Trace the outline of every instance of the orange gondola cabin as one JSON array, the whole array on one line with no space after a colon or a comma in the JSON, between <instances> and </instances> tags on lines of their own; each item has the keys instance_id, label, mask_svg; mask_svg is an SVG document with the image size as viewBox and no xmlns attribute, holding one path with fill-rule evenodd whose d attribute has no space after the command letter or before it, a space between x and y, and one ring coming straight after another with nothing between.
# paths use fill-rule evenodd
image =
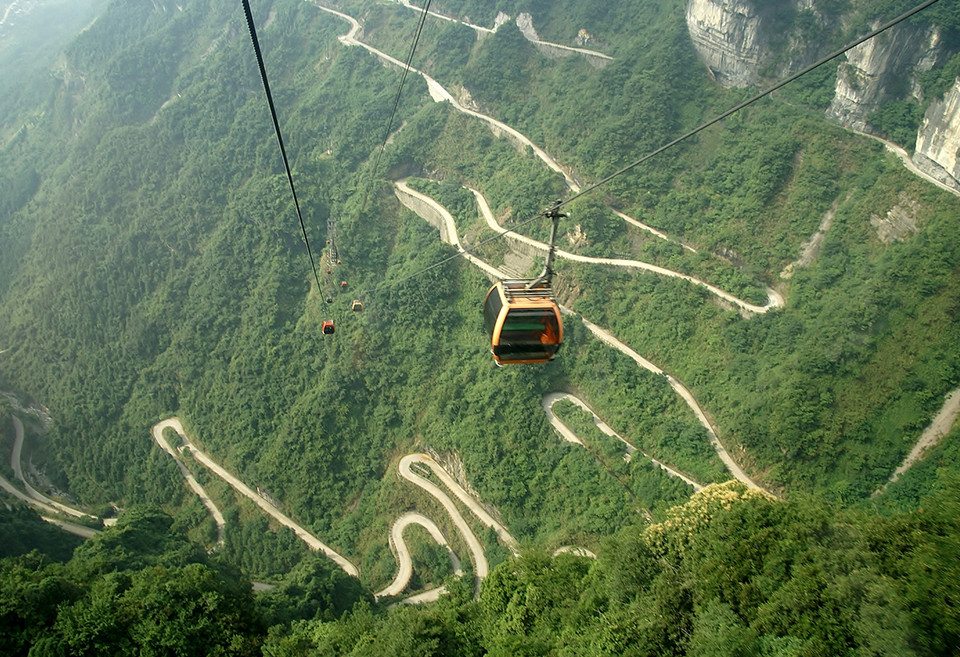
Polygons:
<instances>
[{"instance_id":1,"label":"orange gondola cabin","mask_svg":"<svg viewBox=\"0 0 960 657\"><path fill-rule=\"evenodd\" d=\"M563 327L560 311L548 284L528 288L530 281L519 280L498 282L489 289L484 304L484 323L491 340L491 350L497 365L512 364L542 363L553 359L562 343Z\"/></svg>"},{"instance_id":2,"label":"orange gondola cabin","mask_svg":"<svg viewBox=\"0 0 960 657\"><path fill-rule=\"evenodd\" d=\"M334 322L331 320L323 320L321 328L323 335L329 335L334 334L335 330Z\"/></svg>"}]
</instances>

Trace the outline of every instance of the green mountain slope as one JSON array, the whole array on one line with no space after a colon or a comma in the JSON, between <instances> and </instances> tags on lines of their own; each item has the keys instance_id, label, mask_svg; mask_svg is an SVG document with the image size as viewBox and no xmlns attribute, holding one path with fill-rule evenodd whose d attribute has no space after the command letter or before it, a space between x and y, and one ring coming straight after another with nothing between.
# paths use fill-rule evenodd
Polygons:
<instances>
[{"instance_id":1,"label":"green mountain slope","mask_svg":"<svg viewBox=\"0 0 960 657\"><path fill-rule=\"evenodd\" d=\"M572 316L561 355L549 365L495 369L488 354L478 306L489 282L462 258L423 272L454 252L427 223L398 203L389 181L403 177L453 210L461 237L473 245L490 236L465 185L481 192L502 224L513 227L568 193L562 176L448 103L433 103L423 78L410 74L379 169L372 169L392 108L399 74L365 50L339 42L349 23L310 4L282 0L253 7L311 244L319 251L333 222L341 264L319 267L332 305L315 289L240 8L203 0L179 3L115 3L66 49L57 89L40 104L11 112L3 124L35 117L1 144L0 246L0 382L47 405L54 422L35 452L49 478L86 504L161 504L196 542L214 543L214 522L149 435L152 424L176 414L200 448L358 566L362 585L376 591L391 582L397 566L387 538L391 523L407 509L426 509L449 537L458 535L442 507L396 477L398 458L422 449L462 468L467 481L525 547L547 550L573 543L603 552L635 535L692 492L638 458L628 464L559 440L541 408L545 393L575 392L640 449L706 484L730 478L702 426L668 381L600 342ZM587 256L640 260L702 280L751 303L764 304L772 287L785 298L785 307L752 315L685 279L560 260L557 287L560 300L687 386L735 461L777 495L862 503L887 480L960 377L960 200L912 176L881 146L828 124L821 111L833 81L822 77L759 104L576 202L562 228L562 248ZM681 2L636 1L598 11L573 1L499 7L533 12L543 38L563 40L583 27L613 59L604 65L582 56L547 58L510 23L482 39L465 26L428 20L415 62L460 99L526 134L584 182L594 181L741 100L743 92L722 90L702 69L686 35ZM252 576L278 580L307 550L195 461L187 462L229 519L225 555ZM738 623L770 638L751 654L798 654L786 638L799 632L720 598L703 618L707 597L672 601L695 636L739 613ZM400 5L350 1L340 9L364 20L363 41L404 59L418 16ZM955 471L953 435L941 447L943 468L893 486L877 506L909 511ZM828 214L833 217L816 257L781 277ZM915 227L886 242L879 228L891 210L909 215ZM497 265L513 258L507 238L478 246L477 255ZM493 25L477 3L447 3L434 9ZM507 559L508 549L472 520L492 563ZM560 596L589 616L591 584ZM616 217L616 209L669 234L664 241ZM480 614L462 590L460 602L436 614ZM380 625L428 622L397 611ZM534 605L514 620L533 624L547 611ZM448 571L442 555L432 555L435 581ZM895 618L925 618L923 610L896 608ZM642 585L670 588L660 569ZM548 227L534 222L523 231L542 240ZM322 338L320 323L335 319L338 333ZM882 607L889 595L882 591L861 598ZM859 586L876 590L879 565ZM352 298L364 299L363 314L349 311ZM947 511L942 535L955 539ZM666 652L687 650L675 636ZM579 579L589 567L569 564Z\"/></svg>"}]
</instances>

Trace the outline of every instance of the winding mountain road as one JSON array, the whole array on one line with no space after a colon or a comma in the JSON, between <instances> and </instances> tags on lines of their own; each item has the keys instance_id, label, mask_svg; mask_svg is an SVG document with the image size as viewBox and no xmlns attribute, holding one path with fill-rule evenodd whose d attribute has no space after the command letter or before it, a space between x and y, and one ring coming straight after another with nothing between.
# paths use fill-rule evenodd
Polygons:
<instances>
[{"instance_id":1,"label":"winding mountain road","mask_svg":"<svg viewBox=\"0 0 960 657\"><path fill-rule=\"evenodd\" d=\"M710 441L722 461L732 475L750 487L765 490L747 476L726 450L712 424L692 394L681 382L638 354L606 330L600 327L568 308L562 308L565 314L579 317L585 326L604 343L620 351L632 359L640 366L656 374L664 376L669 384L691 409L707 432ZM438 217L442 218L445 240L461 248L456 226L451 214L435 200L428 196L411 189L401 181L394 184L399 199L406 204L404 198L415 198L418 202L409 204L410 209L436 227L438 226ZM480 262L486 272L499 271L471 254L469 260L475 264ZM485 216L491 214L481 193L474 192ZM532 245L543 244L526 237L525 242Z\"/></svg>"},{"instance_id":2,"label":"winding mountain road","mask_svg":"<svg viewBox=\"0 0 960 657\"><path fill-rule=\"evenodd\" d=\"M960 196L960 191L946 184L920 169L914 162L906 150L896 144L876 135L869 134L861 131L848 128L850 131L862 136L870 138L883 144L887 150L897 157L908 171L930 183L956 196Z\"/></svg>"},{"instance_id":3,"label":"winding mountain road","mask_svg":"<svg viewBox=\"0 0 960 657\"><path fill-rule=\"evenodd\" d=\"M413 570L412 560L409 549L403 537L403 533L408 526L416 524L424 527L438 544L447 549L453 566L454 572L458 577L463 575L459 559L450 547L447 540L437 525L429 517L417 512L407 512L395 521L391 529L390 542L395 551L399 566L398 571L392 583L382 590L374 594L376 599L400 595L407 587L412 576ZM427 592L438 597L444 592L444 587L439 587Z\"/></svg>"},{"instance_id":4,"label":"winding mountain road","mask_svg":"<svg viewBox=\"0 0 960 657\"><path fill-rule=\"evenodd\" d=\"M401 181L395 184L398 199L439 229L443 240L453 245L473 264L492 276L503 277L503 272L465 251L459 239L454 219L446 209L431 198L412 189ZM505 134L523 146L527 146L553 170L561 173L572 191L579 192L579 186L553 158L522 134L505 124L466 107L456 101L451 94L429 75L411 67L412 71L425 78L432 98L437 102L447 101L459 111L487 122L497 134ZM572 260L591 263L640 268L667 276L678 277L705 288L712 293L751 313L764 313L784 305L783 296L768 287L768 303L762 307L739 299L711 285L690 276L638 261L585 257L563 251L557 254ZM743 472L726 451L702 409L688 390L673 377L666 375L670 384L694 411L701 423L705 427L718 454L733 475L751 487L761 488ZM318 8L348 21L351 26L348 34L337 38L344 44L362 47L386 62L404 68L404 63L358 40L356 36L360 31L360 22L351 16L314 2ZM507 230L497 223L480 192L473 190L485 219L492 229L515 238L541 250L547 250L546 244ZM664 372L631 350L607 332L583 319L586 326L606 343L623 351L642 366L659 374ZM429 206L431 211L421 212L417 207ZM659 236L667 237L658 231Z\"/></svg>"},{"instance_id":5,"label":"winding mountain road","mask_svg":"<svg viewBox=\"0 0 960 657\"><path fill-rule=\"evenodd\" d=\"M553 407L559 400L568 400L593 416L594 422L598 429L606 435L617 439L625 445L628 454L639 451L670 476L680 479L698 491L704 488L701 484L640 450L612 429L589 406L576 396L565 392L555 392L544 395L542 404L549 422L565 440L584 446L583 442L553 413Z\"/></svg>"},{"instance_id":6,"label":"winding mountain road","mask_svg":"<svg viewBox=\"0 0 960 657\"><path fill-rule=\"evenodd\" d=\"M17 499L39 510L40 516L44 521L53 524L70 533L85 538L92 538L99 530L60 519L55 516L65 513L80 518L84 517L95 518L91 515L77 509L63 505L40 494L23 478L20 460L24 434L24 430L21 420L14 414L13 421L15 436L14 447L11 458L11 465L15 475L27 491L26 495L4 477L0 475L0 488Z\"/></svg>"},{"instance_id":7,"label":"winding mountain road","mask_svg":"<svg viewBox=\"0 0 960 657\"><path fill-rule=\"evenodd\" d=\"M581 320L586 327L603 342L617 349L632 359L640 366L656 374L663 375L668 383L692 410L701 424L706 430L710 441L722 461L732 475L737 479L752 488L763 490L768 494L773 495L764 489L747 476L726 450L712 424L690 391L678 380L638 354L615 337L608 331L598 326L581 316Z\"/></svg>"},{"instance_id":8,"label":"winding mountain road","mask_svg":"<svg viewBox=\"0 0 960 657\"><path fill-rule=\"evenodd\" d=\"M424 72L411 67L410 70L423 77L427 84L432 99L436 102L449 102L454 109L487 123L496 136L506 136L520 152L528 148L552 170L560 174L571 191L577 193L581 188L568 171L559 162L522 133L502 122L467 107L461 103L435 79ZM314 0L314 4L321 10L332 14L350 23L349 33L338 37L339 41L345 45L362 47L384 61L400 68L406 68L404 63L361 41L357 37L361 30L361 26L358 20L347 14L325 6ZM615 214L625 221L666 241L676 242L689 251L696 252L693 247L673 239L663 232L616 210ZM573 49L592 56L607 57L601 53L580 49ZM455 20L432 12L428 12L436 17L456 22ZM779 299L779 305L783 306L783 300L775 291L767 290ZM465 24L476 29L485 30L486 28ZM564 47L559 45L540 42L545 45Z\"/></svg>"},{"instance_id":9,"label":"winding mountain road","mask_svg":"<svg viewBox=\"0 0 960 657\"><path fill-rule=\"evenodd\" d=\"M494 28L489 28L473 24L469 22L457 19L432 11L428 11L428 15L438 19L466 26L482 34L493 34L498 26ZM418 13L422 12L422 8L414 5L408 0L397 0L399 4Z\"/></svg>"},{"instance_id":10,"label":"winding mountain road","mask_svg":"<svg viewBox=\"0 0 960 657\"><path fill-rule=\"evenodd\" d=\"M0 488L19 500L39 509L44 512L51 514L56 514L60 511L52 506L36 500L21 491L8 480L0 474Z\"/></svg>"},{"instance_id":11,"label":"winding mountain road","mask_svg":"<svg viewBox=\"0 0 960 657\"><path fill-rule=\"evenodd\" d=\"M222 544L225 522L222 514L179 457L179 450L188 450L197 462L206 467L240 493L251 500L280 523L289 528L311 548L322 552L350 575L359 578L359 570L348 560L321 541L197 448L186 436L180 420L175 417L157 423L151 430L154 441L175 460L188 485L200 498L217 522L219 538L218 543ZM451 498L438 486L413 470L414 465L428 468L485 526L493 528L500 540L517 554L517 542L502 523L498 521L441 466L427 454L414 453L403 457L398 464L398 472L401 477L421 488L437 499L447 512L470 550L475 567L477 585L490 572L482 545ZM407 513L395 521L391 529L391 543L395 550L398 563L398 572L392 583L374 595L381 597L399 595L409 584L413 566L410 554L403 537L403 531L411 524L418 524L426 528L438 543L450 550L448 542L439 528L431 519L419 513ZM403 600L409 604L434 600L444 592L443 586ZM173 448L164 437L163 432L169 428L178 434L181 443L178 449ZM450 551L455 572L462 574L459 558Z\"/></svg>"},{"instance_id":12,"label":"winding mountain road","mask_svg":"<svg viewBox=\"0 0 960 657\"><path fill-rule=\"evenodd\" d=\"M217 538L216 545L221 548L224 544L224 534L226 522L222 513L179 457L178 453L166 440L163 436L164 429L169 428L174 430L181 437L181 441L185 440L182 426L176 418L153 425L152 435L156 443L173 458L191 490L199 497L201 502L207 509L214 519L217 527Z\"/></svg>"},{"instance_id":13,"label":"winding mountain road","mask_svg":"<svg viewBox=\"0 0 960 657\"><path fill-rule=\"evenodd\" d=\"M180 458L181 450L188 450L196 461L205 466L291 531L313 549L321 551L349 574L359 578L359 570L343 556L330 548L198 449L186 436L178 418L171 418L155 424L151 432L156 443L174 459L182 475L215 520L218 531L217 546L224 545L225 518ZM447 512L471 553L478 584L490 571L482 546L452 498L431 480L417 473L415 466L427 467L485 526L493 528L501 542L517 554L519 545L504 525L497 520L442 467L427 454L406 454L398 464L399 475L437 499ZM761 488L744 473L726 451L702 408L685 386L601 328L581 316L583 324L603 342L625 354L643 368L663 376L696 415L730 474L751 487ZM398 572L391 584L374 595L378 597L397 596L407 588L413 571L412 559L402 533L412 524L423 526L438 544L447 548L455 573L462 575L461 563L436 523L423 514L408 511L392 524L390 540L397 554ZM519 131L491 117L464 106L438 82L421 70L410 69L425 79L431 97L437 102L448 102L457 110L487 123L498 136L505 136L520 149L528 147L552 170L560 174L574 193L581 189L568 170ZM572 261L645 270L664 276L680 278L705 289L749 313L760 314L784 306L783 296L767 287L768 301L764 306L748 303L700 279L641 261L584 256L557 249L558 256ZM460 242L455 222L448 211L430 198L399 181L395 183L398 198L421 216L425 206L432 215L428 221L439 228L443 240L455 246L467 260L493 277L503 277L502 271L467 252ZM15 438L11 467L28 494L24 494L1 476L0 488L44 512L94 518L94 516L41 495L24 477L21 462L24 434L22 422L14 415ZM948 431L960 413L960 389L949 394L943 407L907 458L889 479L892 483ZM543 408L551 424L564 439L583 446L583 442L552 413L553 404L566 398L592 414L600 431L623 442L630 452L637 448L606 425L583 401L567 393L552 393L543 397ZM389 64L404 68L404 63L358 40L360 22L348 15L315 2L318 8L350 22L350 32L338 38L345 45L362 47ZM545 253L548 248L544 243L506 229L498 224L481 192L471 189L490 229ZM958 196L959 192L919 170L902 148L883 141L913 173ZM78 535L91 537L97 530L52 518L44 519ZM674 241L667 234L617 211L619 218L664 240ZM606 59L613 59L604 53L547 42L533 41L539 44ZM657 466L700 491L702 485L652 457ZM442 586L409 598L404 602L423 602L436 599L444 590ZM490 33L495 31L429 11L437 19L461 23L479 32ZM163 436L165 429L172 429L181 437L179 450L171 446ZM595 558L591 551L566 545L554 553L571 552ZM418 10L407 0L400 0L401 5ZM1 26L14 5L9 6L0 22ZM683 248L695 252L695 248L682 243Z\"/></svg>"},{"instance_id":14,"label":"winding mountain road","mask_svg":"<svg viewBox=\"0 0 960 657\"><path fill-rule=\"evenodd\" d=\"M436 102L449 102L454 108L463 113L479 119L490 125L496 135L505 135L520 151L529 146L536 156L550 168L563 176L569 188L577 192L581 188L556 160L518 131L504 123L468 108L459 102L436 80L421 70L410 66L409 71L421 76L426 82L432 99ZM317 2L313 2L319 9L337 16L349 22L351 26L348 34L337 37L342 44L361 47L386 62L402 69L406 68L405 63L355 38L361 28L359 21L344 13L327 7Z\"/></svg>"},{"instance_id":15,"label":"winding mountain road","mask_svg":"<svg viewBox=\"0 0 960 657\"><path fill-rule=\"evenodd\" d=\"M404 179L394 183L398 200L406 207L425 220L440 231L441 240L456 247L465 259L482 270L489 276L499 279L503 277L503 273L497 268L489 264L465 250L459 238L455 222L449 211L430 197L407 186Z\"/></svg>"},{"instance_id":16,"label":"winding mountain road","mask_svg":"<svg viewBox=\"0 0 960 657\"><path fill-rule=\"evenodd\" d=\"M162 437L162 432L166 429L172 429L179 435L183 449L189 450L195 460L209 469L243 495L252 501L281 524L289 528L312 549L320 551L335 562L342 570L355 577L359 577L359 572L356 567L341 555L322 542L263 497L259 495L236 477L227 471L196 447L186 436L179 418L174 417L157 423L152 430L154 440L172 456L176 459L189 483L191 487L201 498L217 520L218 528L223 522L223 518L201 487L195 481L176 456L172 449L164 446L165 441Z\"/></svg>"},{"instance_id":17,"label":"winding mountain road","mask_svg":"<svg viewBox=\"0 0 960 657\"><path fill-rule=\"evenodd\" d=\"M550 48L561 50L568 52L611 61L613 57L601 52L584 48L544 41L537 38L530 38L527 33L521 30L525 37L533 44ZM431 11L427 11L428 15L446 21L463 25L476 31L480 34L494 34L501 24L498 24L493 28L482 27L471 23ZM422 8L414 5L408 0L398 0L399 4L409 9L417 11L418 13L422 12Z\"/></svg>"},{"instance_id":18,"label":"winding mountain road","mask_svg":"<svg viewBox=\"0 0 960 657\"><path fill-rule=\"evenodd\" d=\"M773 309L783 307L784 299L778 292L768 287L768 301L766 305L759 306L740 299L706 282L691 276L637 260L593 257L574 254L558 248L556 252L557 257L584 263L632 268L648 271L664 276L682 279L705 288L714 295L734 304L748 312L756 314L763 314ZM468 188L474 195L487 225L493 230L511 239L521 242L546 253L549 249L549 245L519 233L506 229L498 223L483 195L477 190Z\"/></svg>"},{"instance_id":19,"label":"winding mountain road","mask_svg":"<svg viewBox=\"0 0 960 657\"><path fill-rule=\"evenodd\" d=\"M432 458L425 454L410 454L401 459L399 469L401 476L426 490L431 489L423 483L434 485L411 471L411 466L415 463L427 466L440 480L480 521L484 525L493 529L502 543L517 554L518 543L502 523L495 519L478 500L471 495L438 463ZM435 495L437 499L442 501L441 496Z\"/></svg>"},{"instance_id":20,"label":"winding mountain road","mask_svg":"<svg viewBox=\"0 0 960 657\"><path fill-rule=\"evenodd\" d=\"M11 465L16 479L20 481L29 496L40 503L53 507L58 511L79 518L98 519L93 515L55 501L37 491L26 479L23 474L21 461L22 449L24 441L24 428L21 419L14 415L13 420L15 432L15 439L11 459Z\"/></svg>"}]
</instances>

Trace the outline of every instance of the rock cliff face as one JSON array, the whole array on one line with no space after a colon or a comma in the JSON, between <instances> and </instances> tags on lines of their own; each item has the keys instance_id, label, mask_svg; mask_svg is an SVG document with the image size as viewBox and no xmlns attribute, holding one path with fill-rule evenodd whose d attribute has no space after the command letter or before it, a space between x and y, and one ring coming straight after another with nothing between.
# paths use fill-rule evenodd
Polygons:
<instances>
[{"instance_id":1,"label":"rock cliff face","mask_svg":"<svg viewBox=\"0 0 960 657\"><path fill-rule=\"evenodd\" d=\"M942 100L931 104L926 113L918 135L913 162L922 170L955 189L960 189L960 117L960 79L957 79L953 87Z\"/></svg>"},{"instance_id":2,"label":"rock cliff face","mask_svg":"<svg viewBox=\"0 0 960 657\"><path fill-rule=\"evenodd\" d=\"M687 5L686 18L689 34L700 56L715 78L723 85L741 87L751 85L756 81L762 46L761 41L761 20L752 0L690 0Z\"/></svg>"},{"instance_id":3,"label":"rock cliff face","mask_svg":"<svg viewBox=\"0 0 960 657\"><path fill-rule=\"evenodd\" d=\"M928 28L908 24L899 26L872 39L849 51L838 69L834 99L827 114L846 127L863 132L871 132L866 120L869 114L879 108L882 103L898 94L906 87L914 95L919 94L919 86L916 81L919 74L928 70L935 65L940 54L940 36L936 28Z\"/></svg>"},{"instance_id":4,"label":"rock cliff face","mask_svg":"<svg viewBox=\"0 0 960 657\"><path fill-rule=\"evenodd\" d=\"M742 87L756 84L762 68L765 75L782 78L815 60L818 54L819 42L807 33L792 33L788 17L803 17L802 23L809 29L812 25L819 32L830 31L829 22L818 8L815 0L688 0L686 8L686 20L690 37L701 58L718 81L725 86Z\"/></svg>"},{"instance_id":5,"label":"rock cliff face","mask_svg":"<svg viewBox=\"0 0 960 657\"><path fill-rule=\"evenodd\" d=\"M831 21L818 8L817 0L687 0L686 21L693 45L717 81L725 86L743 87L758 84L761 68L767 76L782 77L810 63L823 54L818 43L777 23L777 16L793 12L795 16L807 15L804 24L829 31ZM923 101L919 79L921 74L943 64L953 54L945 48L939 28L906 22L849 51L838 66L834 97L826 114L845 127L869 134L873 129L868 123L869 115L888 101L908 98ZM922 170L948 185L960 190L960 83L960 78L946 97L929 106L917 136L914 163Z\"/></svg>"}]
</instances>

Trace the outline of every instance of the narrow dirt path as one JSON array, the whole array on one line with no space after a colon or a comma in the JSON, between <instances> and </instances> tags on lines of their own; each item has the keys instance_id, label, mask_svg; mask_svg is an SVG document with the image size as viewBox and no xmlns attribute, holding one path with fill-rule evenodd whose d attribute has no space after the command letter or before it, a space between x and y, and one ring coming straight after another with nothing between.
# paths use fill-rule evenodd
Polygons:
<instances>
[{"instance_id":1,"label":"narrow dirt path","mask_svg":"<svg viewBox=\"0 0 960 657\"><path fill-rule=\"evenodd\" d=\"M666 472L669 476L679 478L697 491L701 490L704 486L639 449L616 432L599 417L587 404L577 397L569 393L563 392L548 393L543 398L543 407L549 421L565 440L583 445L579 439L555 414L552 409L557 402L563 399L570 401L593 416L595 424L599 430L608 436L618 439L625 445L629 454L638 451L650 460L654 464Z\"/></svg>"},{"instance_id":2,"label":"narrow dirt path","mask_svg":"<svg viewBox=\"0 0 960 657\"><path fill-rule=\"evenodd\" d=\"M615 210L613 212L624 221L640 229L650 233L663 240L679 244L683 248L693 253L698 253L695 248L681 241L673 239L665 233L634 218L629 216L622 212Z\"/></svg>"},{"instance_id":3,"label":"narrow dirt path","mask_svg":"<svg viewBox=\"0 0 960 657\"><path fill-rule=\"evenodd\" d=\"M6 22L8 18L10 13L17 7L18 2L15 0L8 6L4 12L4 14L0 20L0 27L7 23Z\"/></svg>"},{"instance_id":4,"label":"narrow dirt path","mask_svg":"<svg viewBox=\"0 0 960 657\"><path fill-rule=\"evenodd\" d=\"M839 203L838 197L824 215L818 227L817 231L812 234L810 238L801 245L799 258L795 261L788 264L778 276L782 279L787 280L791 278L795 269L809 266L819 253L827 233L832 226Z\"/></svg>"}]
</instances>

